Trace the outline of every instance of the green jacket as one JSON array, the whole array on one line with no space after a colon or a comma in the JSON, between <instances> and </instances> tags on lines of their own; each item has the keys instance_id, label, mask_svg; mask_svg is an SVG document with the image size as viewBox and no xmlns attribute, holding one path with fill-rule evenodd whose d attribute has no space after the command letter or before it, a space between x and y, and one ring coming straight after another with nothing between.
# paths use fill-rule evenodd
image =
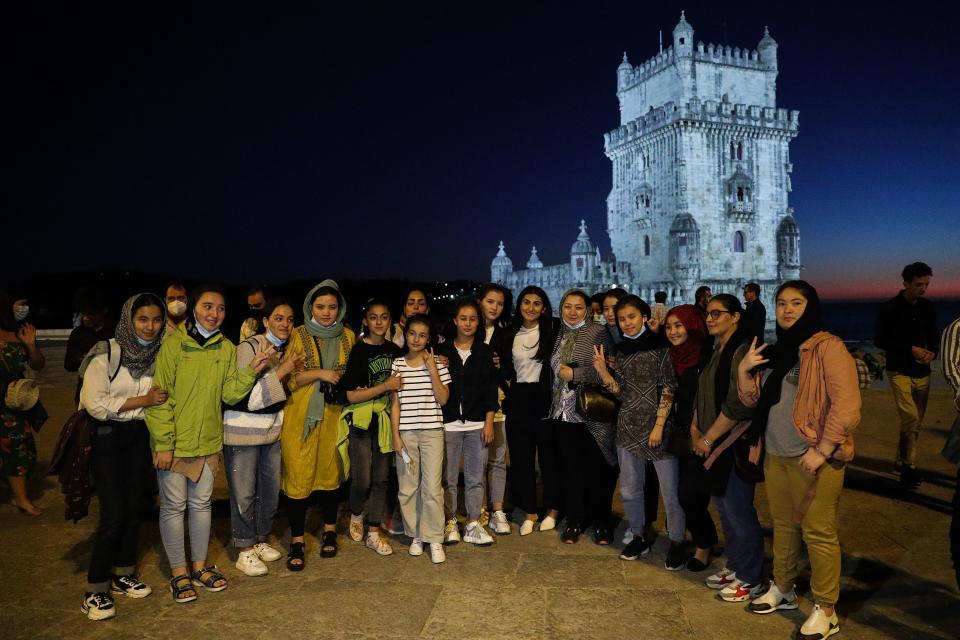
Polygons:
<instances>
[{"instance_id":1,"label":"green jacket","mask_svg":"<svg viewBox=\"0 0 960 640\"><path fill-rule=\"evenodd\" d=\"M173 450L175 457L183 458L210 455L221 452L223 438L222 403L233 404L245 399L258 377L252 368L238 369L236 365L236 347L220 333L202 346L186 333L186 322L175 333L166 338L158 354L153 385L167 391L169 395L166 403L145 409L145 420L150 434L151 448L156 452Z\"/></svg>"}]
</instances>

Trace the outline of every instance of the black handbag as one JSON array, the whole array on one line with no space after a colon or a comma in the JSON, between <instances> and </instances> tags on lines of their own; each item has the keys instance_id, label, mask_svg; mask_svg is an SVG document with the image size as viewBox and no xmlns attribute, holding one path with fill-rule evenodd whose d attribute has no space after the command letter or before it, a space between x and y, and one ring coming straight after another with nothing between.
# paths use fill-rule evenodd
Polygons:
<instances>
[{"instance_id":1,"label":"black handbag","mask_svg":"<svg viewBox=\"0 0 960 640\"><path fill-rule=\"evenodd\" d=\"M587 421L609 423L615 422L620 403L614 396L601 387L588 384L581 384L577 390L576 410L578 414L584 417Z\"/></svg>"}]
</instances>

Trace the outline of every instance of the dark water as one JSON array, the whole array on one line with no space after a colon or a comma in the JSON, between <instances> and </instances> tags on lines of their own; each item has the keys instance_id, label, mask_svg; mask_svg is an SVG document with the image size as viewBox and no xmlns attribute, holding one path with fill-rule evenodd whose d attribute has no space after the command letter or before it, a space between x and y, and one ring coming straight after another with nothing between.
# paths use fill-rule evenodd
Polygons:
<instances>
[{"instance_id":1,"label":"dark water","mask_svg":"<svg viewBox=\"0 0 960 640\"><path fill-rule=\"evenodd\" d=\"M833 301L823 302L824 319L827 330L847 341L863 341L872 342L878 309L884 303L880 301L872 301L868 302L858 301L853 302ZM941 330L960 315L960 300L933 300L938 315L938 326ZM773 312L768 308L768 313Z\"/></svg>"}]
</instances>

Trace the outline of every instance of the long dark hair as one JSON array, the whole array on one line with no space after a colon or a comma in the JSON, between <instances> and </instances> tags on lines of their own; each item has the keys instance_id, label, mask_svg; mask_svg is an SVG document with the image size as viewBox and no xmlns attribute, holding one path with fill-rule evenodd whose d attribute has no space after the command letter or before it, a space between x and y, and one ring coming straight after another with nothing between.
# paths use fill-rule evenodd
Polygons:
<instances>
[{"instance_id":1,"label":"long dark hair","mask_svg":"<svg viewBox=\"0 0 960 640\"><path fill-rule=\"evenodd\" d=\"M511 290L504 286L497 283L486 283L478 291L477 300L481 301L491 292L498 292L504 297L504 306L501 314L495 322L494 326L500 328L505 327L508 323L507 319L511 316L513 300ZM481 321L486 322L481 314Z\"/></svg>"},{"instance_id":2,"label":"long dark hair","mask_svg":"<svg viewBox=\"0 0 960 640\"><path fill-rule=\"evenodd\" d=\"M718 414L722 405L726 398L730 385L730 376L733 357L736 351L743 343L747 337L745 329L738 319L736 329L724 346L715 373L714 381L715 399L715 407ZM722 293L712 297L709 302L718 302L731 314L740 314L741 321L744 310L738 298L730 294Z\"/></svg>"},{"instance_id":3,"label":"long dark hair","mask_svg":"<svg viewBox=\"0 0 960 640\"><path fill-rule=\"evenodd\" d=\"M547 361L551 354L553 343L553 312L551 302L545 291L541 287L530 285L521 290L517 298L517 303L511 323L514 331L519 330L523 325L523 317L521 311L522 299L528 295L536 295L543 302L543 313L538 317L539 341L534 359L542 363Z\"/></svg>"},{"instance_id":4,"label":"long dark hair","mask_svg":"<svg viewBox=\"0 0 960 640\"><path fill-rule=\"evenodd\" d=\"M474 345L478 342L484 342L484 318L482 309L478 301L472 297L465 297L457 300L452 307L452 314L450 320L446 325L444 331L444 335L446 339L452 341L456 338L457 330L455 320L461 309L468 306L476 312L478 320L478 325L476 333L474 335Z\"/></svg>"},{"instance_id":5,"label":"long dark hair","mask_svg":"<svg viewBox=\"0 0 960 640\"><path fill-rule=\"evenodd\" d=\"M426 314L416 314L407 320L403 330L405 334L413 324L421 324L426 327L429 335L428 343L426 348L430 348L435 346L436 331L433 326L430 316ZM401 355L405 355L409 353L409 347L405 338Z\"/></svg>"}]
</instances>

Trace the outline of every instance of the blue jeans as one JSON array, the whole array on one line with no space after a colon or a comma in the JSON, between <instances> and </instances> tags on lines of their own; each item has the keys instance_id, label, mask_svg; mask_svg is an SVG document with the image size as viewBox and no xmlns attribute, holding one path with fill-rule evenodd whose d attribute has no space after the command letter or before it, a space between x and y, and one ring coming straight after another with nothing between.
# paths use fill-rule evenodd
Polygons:
<instances>
[{"instance_id":1,"label":"blue jeans","mask_svg":"<svg viewBox=\"0 0 960 640\"><path fill-rule=\"evenodd\" d=\"M250 547L257 543L265 542L272 529L272 521L277 509L280 483L280 441L271 444L247 446L224 446L223 452L226 473L230 491L231 529L233 545L241 549Z\"/></svg>"},{"instance_id":2,"label":"blue jeans","mask_svg":"<svg viewBox=\"0 0 960 640\"><path fill-rule=\"evenodd\" d=\"M620 469L620 491L625 511L631 530L635 535L642 536L646 525L645 490L646 465L649 461L628 451L619 446L617 450ZM666 510L668 537L676 543L685 539L686 519L678 498L679 476L679 464L677 458L671 457L652 462L659 480L660 490Z\"/></svg>"},{"instance_id":3,"label":"blue jeans","mask_svg":"<svg viewBox=\"0 0 960 640\"><path fill-rule=\"evenodd\" d=\"M724 536L725 554L727 559L726 567L736 573L738 579L753 584L759 583L762 575L763 552L764 548L763 537L754 505L755 484L743 481L737 474L735 468L731 470L725 494L721 497L713 496L713 502L719 512Z\"/></svg>"},{"instance_id":4,"label":"blue jeans","mask_svg":"<svg viewBox=\"0 0 960 640\"><path fill-rule=\"evenodd\" d=\"M175 569L187 566L184 542L184 513L188 511L188 523L190 536L191 556L192 561L205 561L209 542L211 523L211 499L214 481L214 475L208 465L204 465L199 481L195 483L182 474L172 471L157 471L160 502L159 526L162 540L171 569Z\"/></svg>"},{"instance_id":5,"label":"blue jeans","mask_svg":"<svg viewBox=\"0 0 960 640\"><path fill-rule=\"evenodd\" d=\"M449 519L456 516L458 504L458 486L461 456L463 460L464 478L465 506L469 522L479 520L484 494L483 481L487 455L487 448L482 439L483 429L475 429L468 431L445 431L445 463L446 467L444 500L445 506L445 517Z\"/></svg>"}]
</instances>

